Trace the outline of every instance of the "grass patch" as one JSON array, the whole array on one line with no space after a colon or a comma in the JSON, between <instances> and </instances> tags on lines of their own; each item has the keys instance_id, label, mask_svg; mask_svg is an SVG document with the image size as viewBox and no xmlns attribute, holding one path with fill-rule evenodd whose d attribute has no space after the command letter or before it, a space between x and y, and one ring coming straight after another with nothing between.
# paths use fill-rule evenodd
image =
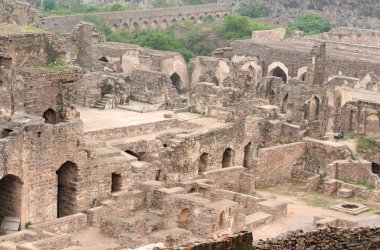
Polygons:
<instances>
[{"instance_id":1,"label":"grass patch","mask_svg":"<svg viewBox=\"0 0 380 250\"><path fill-rule=\"evenodd\" d=\"M325 197L303 197L305 198L301 198L307 205L315 207L327 208L333 205L334 203L330 200Z\"/></svg>"},{"instance_id":2,"label":"grass patch","mask_svg":"<svg viewBox=\"0 0 380 250\"><path fill-rule=\"evenodd\" d=\"M288 119L287 118L286 123L291 124L293 124L293 120L292 119Z\"/></svg>"},{"instance_id":3,"label":"grass patch","mask_svg":"<svg viewBox=\"0 0 380 250\"><path fill-rule=\"evenodd\" d=\"M63 61L59 60L53 63L47 64L42 65L43 68L50 70L63 70L69 67L70 66Z\"/></svg>"},{"instance_id":4,"label":"grass patch","mask_svg":"<svg viewBox=\"0 0 380 250\"><path fill-rule=\"evenodd\" d=\"M257 111L256 110L252 110L251 113L251 115L255 117L256 115L257 117Z\"/></svg>"},{"instance_id":5,"label":"grass patch","mask_svg":"<svg viewBox=\"0 0 380 250\"><path fill-rule=\"evenodd\" d=\"M357 140L356 149L358 153L370 153L375 154L379 152L379 148L377 147L376 142L374 139L366 137L362 137Z\"/></svg>"}]
</instances>

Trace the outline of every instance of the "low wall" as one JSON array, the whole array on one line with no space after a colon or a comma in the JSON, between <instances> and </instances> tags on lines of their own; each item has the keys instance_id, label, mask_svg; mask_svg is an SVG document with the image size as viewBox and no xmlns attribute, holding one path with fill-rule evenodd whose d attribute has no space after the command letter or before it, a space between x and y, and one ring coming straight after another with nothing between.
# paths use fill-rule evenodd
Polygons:
<instances>
[{"instance_id":1,"label":"low wall","mask_svg":"<svg viewBox=\"0 0 380 250\"><path fill-rule=\"evenodd\" d=\"M348 161L336 161L328 165L326 169L326 177L329 178L352 182L353 183L365 183L375 187L379 179L379 177L372 172L371 167L371 163L369 162L363 163L355 161L350 162Z\"/></svg>"},{"instance_id":2,"label":"low wall","mask_svg":"<svg viewBox=\"0 0 380 250\"><path fill-rule=\"evenodd\" d=\"M261 240L253 244L253 249L271 250L294 249L368 249L379 249L380 245L380 227L374 228L362 228L346 229L330 227L308 232L304 232L301 230L294 232L290 232L277 238L265 240Z\"/></svg>"},{"instance_id":3,"label":"low wall","mask_svg":"<svg viewBox=\"0 0 380 250\"><path fill-rule=\"evenodd\" d=\"M69 233L86 228L87 226L87 215L82 213L72 215L68 216L56 219L56 220L46 222L30 226L29 229L33 231L40 232L45 231L56 234Z\"/></svg>"},{"instance_id":4,"label":"low wall","mask_svg":"<svg viewBox=\"0 0 380 250\"><path fill-rule=\"evenodd\" d=\"M214 181L214 187L218 189L224 189L239 192L241 188L241 183L236 183L236 180L240 180L242 174L244 174L246 170L246 168L242 167L231 167L227 168L221 168L223 169L214 170L203 173L204 178L207 179Z\"/></svg>"}]
</instances>

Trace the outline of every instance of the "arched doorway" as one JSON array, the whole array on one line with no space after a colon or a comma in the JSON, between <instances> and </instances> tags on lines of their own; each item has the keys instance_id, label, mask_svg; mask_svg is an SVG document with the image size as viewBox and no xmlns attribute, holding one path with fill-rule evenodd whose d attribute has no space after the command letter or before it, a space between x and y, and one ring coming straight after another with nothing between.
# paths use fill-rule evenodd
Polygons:
<instances>
[{"instance_id":1,"label":"arched doorway","mask_svg":"<svg viewBox=\"0 0 380 250\"><path fill-rule=\"evenodd\" d=\"M252 151L252 143L250 142L245 146L244 153L244 158L243 167L248 168L250 167L252 159L253 152Z\"/></svg>"},{"instance_id":2,"label":"arched doorway","mask_svg":"<svg viewBox=\"0 0 380 250\"><path fill-rule=\"evenodd\" d=\"M257 73L255 69L251 64L248 68L249 74L249 79L251 82L255 82L257 79Z\"/></svg>"},{"instance_id":3,"label":"arched doorway","mask_svg":"<svg viewBox=\"0 0 380 250\"><path fill-rule=\"evenodd\" d=\"M299 76L299 78L301 81L306 81L306 76L307 72L305 72L303 73Z\"/></svg>"},{"instance_id":4,"label":"arched doorway","mask_svg":"<svg viewBox=\"0 0 380 250\"><path fill-rule=\"evenodd\" d=\"M272 70L271 75L275 77L281 78L283 82L287 82L287 76L283 69L280 67L278 66Z\"/></svg>"},{"instance_id":5,"label":"arched doorway","mask_svg":"<svg viewBox=\"0 0 380 250\"><path fill-rule=\"evenodd\" d=\"M191 215L191 213L189 209L187 208L183 208L185 209L182 209L178 217L178 227L180 228L187 229L189 226Z\"/></svg>"},{"instance_id":6,"label":"arched doorway","mask_svg":"<svg viewBox=\"0 0 380 250\"><path fill-rule=\"evenodd\" d=\"M286 114L288 110L288 94L287 94L283 97L282 104L282 108L281 106L282 113Z\"/></svg>"},{"instance_id":7,"label":"arched doorway","mask_svg":"<svg viewBox=\"0 0 380 250\"><path fill-rule=\"evenodd\" d=\"M231 148L227 148L224 152L223 155L222 164L222 168L226 168L230 167L234 165L234 161L235 153Z\"/></svg>"},{"instance_id":8,"label":"arched doorway","mask_svg":"<svg viewBox=\"0 0 380 250\"><path fill-rule=\"evenodd\" d=\"M319 115L320 103L319 99L315 96L311 98L309 105L309 121L313 121L318 120Z\"/></svg>"},{"instance_id":9,"label":"arched doorway","mask_svg":"<svg viewBox=\"0 0 380 250\"><path fill-rule=\"evenodd\" d=\"M4 217L8 216L11 217L21 218L21 212L22 192L22 188L23 182L19 177L9 174L0 179L0 221L3 221Z\"/></svg>"},{"instance_id":10,"label":"arched doorway","mask_svg":"<svg viewBox=\"0 0 380 250\"><path fill-rule=\"evenodd\" d=\"M72 162L68 161L62 165L56 173L58 181L57 204L57 216L58 218L74 214L77 210L77 187L76 187L78 172L78 168L76 164Z\"/></svg>"},{"instance_id":11,"label":"arched doorway","mask_svg":"<svg viewBox=\"0 0 380 250\"><path fill-rule=\"evenodd\" d=\"M227 225L227 221L225 212L223 211L222 211L219 216L219 229L225 229Z\"/></svg>"},{"instance_id":12,"label":"arched doorway","mask_svg":"<svg viewBox=\"0 0 380 250\"><path fill-rule=\"evenodd\" d=\"M45 118L45 123L52 124L57 124L58 122L58 116L55 110L54 110L50 108L44 112L43 115L44 120Z\"/></svg>"},{"instance_id":13,"label":"arched doorway","mask_svg":"<svg viewBox=\"0 0 380 250\"><path fill-rule=\"evenodd\" d=\"M199 164L198 173L200 174L206 171L207 170L208 160L208 154L206 153L204 153L200 156L199 160Z\"/></svg>"},{"instance_id":14,"label":"arched doorway","mask_svg":"<svg viewBox=\"0 0 380 250\"><path fill-rule=\"evenodd\" d=\"M139 28L139 24L136 22L134 22L133 25L133 30L138 30Z\"/></svg>"},{"instance_id":15,"label":"arched doorway","mask_svg":"<svg viewBox=\"0 0 380 250\"><path fill-rule=\"evenodd\" d=\"M182 83L181 78L177 73L173 73L170 77L171 81L173 85L176 89L179 94L180 92Z\"/></svg>"},{"instance_id":16,"label":"arched doorway","mask_svg":"<svg viewBox=\"0 0 380 250\"><path fill-rule=\"evenodd\" d=\"M369 136L376 137L380 136L380 123L378 114L374 113L373 114L369 114L366 118L366 135Z\"/></svg>"}]
</instances>

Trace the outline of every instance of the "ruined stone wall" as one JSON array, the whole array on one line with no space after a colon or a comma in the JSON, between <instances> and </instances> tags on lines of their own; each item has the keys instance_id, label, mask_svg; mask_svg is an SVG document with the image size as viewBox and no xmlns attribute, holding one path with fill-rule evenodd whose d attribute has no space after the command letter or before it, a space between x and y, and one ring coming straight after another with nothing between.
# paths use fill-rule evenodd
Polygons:
<instances>
[{"instance_id":1,"label":"ruined stone wall","mask_svg":"<svg viewBox=\"0 0 380 250\"><path fill-rule=\"evenodd\" d=\"M57 35L51 33L41 32L20 34L13 35L9 34L4 36L0 36L0 53L7 53L12 60L12 67L25 67L38 66L53 63L58 60L63 58L64 51L62 41Z\"/></svg>"},{"instance_id":2,"label":"ruined stone wall","mask_svg":"<svg viewBox=\"0 0 380 250\"><path fill-rule=\"evenodd\" d=\"M2 139L5 144L6 151L0 153L8 159L6 167L6 173L14 175L20 178L24 187L21 192L21 213L17 217L21 217L22 225L27 221L31 221L35 223L51 220L57 218L57 194L58 183L56 171L66 162L72 162L76 164L79 176L81 175L86 161L86 155L82 149L84 141L83 136L82 121L74 119L67 122L54 125L49 124L45 125L43 119L31 116L24 116L12 119L14 132L8 137ZM83 179L77 179L73 187L77 195L72 201L74 205L73 210L85 208L84 203L86 196L86 190Z\"/></svg>"},{"instance_id":3,"label":"ruined stone wall","mask_svg":"<svg viewBox=\"0 0 380 250\"><path fill-rule=\"evenodd\" d=\"M353 183L368 183L369 185L376 186L376 184L379 179L379 177L375 174L372 171L370 162L346 161L341 160L339 161L335 161L327 166L325 173L327 178L331 178Z\"/></svg>"},{"instance_id":4,"label":"ruined stone wall","mask_svg":"<svg viewBox=\"0 0 380 250\"><path fill-rule=\"evenodd\" d=\"M373 46L380 46L380 31L376 30L361 29L345 27L337 27L328 32L320 34L319 37L324 40L327 40L340 42L353 44L357 44Z\"/></svg>"},{"instance_id":5,"label":"ruined stone wall","mask_svg":"<svg viewBox=\"0 0 380 250\"><path fill-rule=\"evenodd\" d=\"M31 25L39 27L43 27L43 19L38 14L30 5L25 3L21 1L7 0L0 0L0 23L14 23L18 25Z\"/></svg>"},{"instance_id":6,"label":"ruined stone wall","mask_svg":"<svg viewBox=\"0 0 380 250\"><path fill-rule=\"evenodd\" d=\"M258 152L257 162L253 168L253 172L256 177L256 187L264 187L273 186L280 183L292 180L292 171L295 164L300 161L300 158L304 156L305 150L305 144L301 142L297 142L299 143L294 143L259 149ZM276 157L272 157L275 153Z\"/></svg>"},{"instance_id":7,"label":"ruined stone wall","mask_svg":"<svg viewBox=\"0 0 380 250\"><path fill-rule=\"evenodd\" d=\"M218 20L231 13L231 4L219 4L215 5L209 4L211 5L193 6L186 6L162 9L129 11L125 11L104 13L96 13L92 15L105 20L107 25L115 30L119 29L130 30L134 30L142 28L153 28L151 29L165 28L170 24L174 23L181 20L186 20L203 21L208 16L212 16ZM73 28L79 23L85 20L86 15L81 15L48 17L44 19L48 30L55 32L71 32Z\"/></svg>"},{"instance_id":8,"label":"ruined stone wall","mask_svg":"<svg viewBox=\"0 0 380 250\"><path fill-rule=\"evenodd\" d=\"M42 68L18 69L13 72L13 80L5 83L0 90L0 96L1 112L4 114L11 114L12 112L18 114L27 113L42 117L43 113L50 108L57 112L57 116L58 120L66 119L68 108L74 103L76 86L78 81L81 77L81 70L78 68L71 68L69 67L61 71L53 70L49 70Z\"/></svg>"},{"instance_id":9,"label":"ruined stone wall","mask_svg":"<svg viewBox=\"0 0 380 250\"><path fill-rule=\"evenodd\" d=\"M309 54L308 49L296 50L291 47L295 44L289 44L288 48L274 47L241 41L232 42L233 51L227 51L226 56L241 55L248 56L259 57L261 62L264 76L268 75L268 66L274 62L282 62L289 71L289 76L293 77L297 77L298 70L302 67L307 66L309 62ZM364 77L367 73L372 72L380 76L379 63L372 60L369 60L364 63L360 60L356 60L339 55L329 54L329 50L327 50L326 59L326 64L325 81L330 76L338 75L339 71L341 71L343 75L358 78Z\"/></svg>"},{"instance_id":10,"label":"ruined stone wall","mask_svg":"<svg viewBox=\"0 0 380 250\"><path fill-rule=\"evenodd\" d=\"M177 97L179 89L177 91L176 87L180 87L174 85L170 79L163 73L158 72L154 71L143 71L137 70L132 73L129 79L128 83L130 87L130 99L136 101L153 104L165 104L169 103Z\"/></svg>"},{"instance_id":11,"label":"ruined stone wall","mask_svg":"<svg viewBox=\"0 0 380 250\"><path fill-rule=\"evenodd\" d=\"M313 248L322 249L326 248L333 249L369 249L374 250L380 248L379 239L380 228L367 228L363 227L350 229L328 227L326 228L320 229L313 231L303 232L302 230L288 233L277 238L265 240L260 240L253 243L253 249L261 250L280 249L306 249L311 247Z\"/></svg>"},{"instance_id":12,"label":"ruined stone wall","mask_svg":"<svg viewBox=\"0 0 380 250\"><path fill-rule=\"evenodd\" d=\"M315 173L320 173L321 171L325 171L326 167L331 163L336 160L341 159L345 159L347 156L346 147L334 142L329 141L325 141L308 138L303 140L306 142L306 150L304 156L304 162L305 170Z\"/></svg>"},{"instance_id":13,"label":"ruined stone wall","mask_svg":"<svg viewBox=\"0 0 380 250\"><path fill-rule=\"evenodd\" d=\"M347 134L353 133L354 134L361 134L374 137L378 137L380 134L380 104L363 101L351 101L353 102L348 102L342 107L340 116L337 117L340 131L342 131Z\"/></svg>"}]
</instances>

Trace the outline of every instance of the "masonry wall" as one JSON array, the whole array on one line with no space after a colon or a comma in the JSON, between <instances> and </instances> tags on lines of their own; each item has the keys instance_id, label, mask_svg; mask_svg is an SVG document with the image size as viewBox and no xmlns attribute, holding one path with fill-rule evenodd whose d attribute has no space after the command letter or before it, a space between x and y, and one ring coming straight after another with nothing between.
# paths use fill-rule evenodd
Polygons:
<instances>
[{"instance_id":1,"label":"masonry wall","mask_svg":"<svg viewBox=\"0 0 380 250\"><path fill-rule=\"evenodd\" d=\"M217 19L220 19L232 12L231 11L231 4L219 4L215 5L211 4L210 5L192 6L186 6L162 9L147 10L127 11L91 14L99 18L103 18L108 26L114 29L135 30L141 28L151 28L155 29L160 28L164 28L173 23L180 20L187 20L202 21L209 15ZM86 15L72 15L68 16L48 17L44 19L48 30L55 32L68 32L72 31L73 27L82 21L85 21Z\"/></svg>"},{"instance_id":2,"label":"masonry wall","mask_svg":"<svg viewBox=\"0 0 380 250\"><path fill-rule=\"evenodd\" d=\"M0 0L0 23L15 23L19 25L28 25L43 26L43 20L33 8L28 4L24 3L20 1L6 0Z\"/></svg>"},{"instance_id":3,"label":"masonry wall","mask_svg":"<svg viewBox=\"0 0 380 250\"><path fill-rule=\"evenodd\" d=\"M377 227L373 228L363 228L363 227L351 229L346 229L330 227L308 232L303 232L302 230L288 233L277 238L265 240L260 240L254 243L253 248L258 250L261 249L265 250L280 249L305 249L309 248L328 249L377 249L380 247L380 228Z\"/></svg>"},{"instance_id":4,"label":"masonry wall","mask_svg":"<svg viewBox=\"0 0 380 250\"><path fill-rule=\"evenodd\" d=\"M303 156L305 152L305 144L301 142L296 142L298 143L294 143L271 147L267 148L263 148L259 149L258 154L257 163L253 170L253 174L256 178L256 187L262 187L273 186L279 183L283 183L292 179L292 172L293 168L300 160ZM277 157L273 157L274 154Z\"/></svg>"}]
</instances>

